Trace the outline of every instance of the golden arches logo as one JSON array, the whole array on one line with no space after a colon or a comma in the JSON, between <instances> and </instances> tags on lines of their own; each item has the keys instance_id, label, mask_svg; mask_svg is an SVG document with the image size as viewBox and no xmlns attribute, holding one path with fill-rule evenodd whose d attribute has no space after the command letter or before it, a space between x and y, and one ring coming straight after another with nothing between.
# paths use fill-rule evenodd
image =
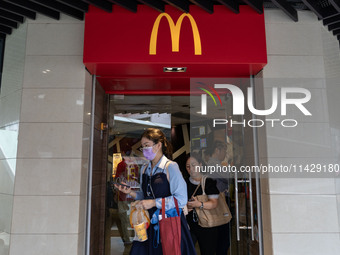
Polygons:
<instances>
[{"instance_id":1,"label":"golden arches logo","mask_svg":"<svg viewBox=\"0 0 340 255\"><path fill-rule=\"evenodd\" d=\"M167 20L170 28L172 44L172 51L175 52L179 52L179 44L180 32L183 19L186 17L188 18L191 24L193 35L195 51L195 55L200 55L202 54L201 45L201 41L200 36L197 25L193 17L189 14L184 13L180 16L175 24L173 20L170 15L166 13L161 13L157 18L154 23L150 39L149 55L156 55L157 36L158 34L159 25L162 18L165 17Z\"/></svg>"}]
</instances>

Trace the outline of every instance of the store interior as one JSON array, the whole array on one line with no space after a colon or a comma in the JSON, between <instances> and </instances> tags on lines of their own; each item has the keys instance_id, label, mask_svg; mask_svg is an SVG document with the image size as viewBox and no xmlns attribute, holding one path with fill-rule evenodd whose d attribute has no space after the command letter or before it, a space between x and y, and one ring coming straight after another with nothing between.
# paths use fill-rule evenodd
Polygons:
<instances>
[{"instance_id":1,"label":"store interior","mask_svg":"<svg viewBox=\"0 0 340 255\"><path fill-rule=\"evenodd\" d=\"M208 99L208 108L214 110L207 116L202 116L200 103L201 97L197 95L112 95L108 95L109 99L108 107L107 156L108 160L106 178L107 185L106 200L105 237L105 255L112 255L129 254L135 233L130 224L130 205L133 199L128 197L123 198L113 186L112 181L124 182L137 189L139 188L139 170L146 161L140 149L140 139L143 132L150 127L161 129L170 141L173 147L173 160L178 163L184 178L189 176L185 168L187 156L190 152L197 151L204 155L204 151L211 141L218 140L225 142L227 146L225 164L238 165L253 159L247 155L251 145L244 141L248 131L242 126L229 127L231 125L223 125L216 129L211 126L211 118L229 115L232 108L232 99L228 93L221 95L221 104L218 108L214 108L214 102ZM229 201L228 201L233 217L230 224L230 245L229 254L258 254L258 245L256 213L256 199L254 179L248 176L230 176ZM117 174L122 166L122 162L127 175L118 177ZM198 243L196 243L197 254L200 254ZM235 185L237 186L237 195L235 195ZM241 231L237 233L237 225ZM237 197L237 211L235 196ZM240 217L235 217L237 212ZM249 185L250 181L254 186Z\"/></svg>"}]
</instances>

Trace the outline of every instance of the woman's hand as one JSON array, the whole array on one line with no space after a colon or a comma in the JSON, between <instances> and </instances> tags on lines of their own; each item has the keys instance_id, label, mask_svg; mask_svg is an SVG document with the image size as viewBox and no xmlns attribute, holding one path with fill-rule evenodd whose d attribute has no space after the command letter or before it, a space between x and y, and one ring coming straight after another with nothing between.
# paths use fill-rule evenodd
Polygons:
<instances>
[{"instance_id":1,"label":"woman's hand","mask_svg":"<svg viewBox=\"0 0 340 255\"><path fill-rule=\"evenodd\" d=\"M114 185L119 191L124 193L126 194L130 194L132 190L131 189L130 187L125 186L117 184L114 184ZM127 185L126 183L122 182L120 183Z\"/></svg>"},{"instance_id":2,"label":"woman's hand","mask_svg":"<svg viewBox=\"0 0 340 255\"><path fill-rule=\"evenodd\" d=\"M156 207L156 203L155 199L148 199L144 200L141 200L139 203L140 206L142 206L142 208L146 210L150 209L154 207Z\"/></svg>"},{"instance_id":3,"label":"woman's hand","mask_svg":"<svg viewBox=\"0 0 340 255\"><path fill-rule=\"evenodd\" d=\"M189 200L187 204L188 208L189 209L197 208L201 206L201 202L199 201L198 201L197 197L192 197L190 202Z\"/></svg>"}]
</instances>

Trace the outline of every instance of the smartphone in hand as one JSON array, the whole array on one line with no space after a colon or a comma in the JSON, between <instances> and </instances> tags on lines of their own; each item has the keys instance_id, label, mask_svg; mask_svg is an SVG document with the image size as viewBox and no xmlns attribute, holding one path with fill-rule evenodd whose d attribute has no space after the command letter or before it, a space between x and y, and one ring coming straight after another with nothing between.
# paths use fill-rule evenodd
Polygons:
<instances>
[{"instance_id":1,"label":"smartphone in hand","mask_svg":"<svg viewBox=\"0 0 340 255\"><path fill-rule=\"evenodd\" d=\"M130 188L130 186L125 184L119 183L114 181L111 183L125 187Z\"/></svg>"}]
</instances>

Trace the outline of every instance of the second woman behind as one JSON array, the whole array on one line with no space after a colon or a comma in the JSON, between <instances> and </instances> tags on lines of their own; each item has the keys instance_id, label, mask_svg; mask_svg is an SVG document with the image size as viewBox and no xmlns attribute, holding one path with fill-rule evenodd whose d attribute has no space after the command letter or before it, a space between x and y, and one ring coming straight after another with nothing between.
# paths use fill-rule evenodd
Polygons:
<instances>
[{"instance_id":1,"label":"second woman behind","mask_svg":"<svg viewBox=\"0 0 340 255\"><path fill-rule=\"evenodd\" d=\"M203 194L202 187L200 184L203 176L201 174L198 170L202 166L203 162L202 159L198 153L192 153L188 159L186 163L186 169L191 176L186 180L187 182L188 195L189 201L187 205L189 210L187 217L187 221L190 227L190 231L194 242L198 241L200 248L201 255L212 255L216 253L218 236L218 231L217 227L213 227L207 228L201 227L198 223L198 217L196 213L196 210L204 209L207 210L216 208L218 203L219 191L216 186L216 181L207 177L205 187L205 192L208 196L208 201L203 203L197 200L197 196Z\"/></svg>"}]
</instances>

